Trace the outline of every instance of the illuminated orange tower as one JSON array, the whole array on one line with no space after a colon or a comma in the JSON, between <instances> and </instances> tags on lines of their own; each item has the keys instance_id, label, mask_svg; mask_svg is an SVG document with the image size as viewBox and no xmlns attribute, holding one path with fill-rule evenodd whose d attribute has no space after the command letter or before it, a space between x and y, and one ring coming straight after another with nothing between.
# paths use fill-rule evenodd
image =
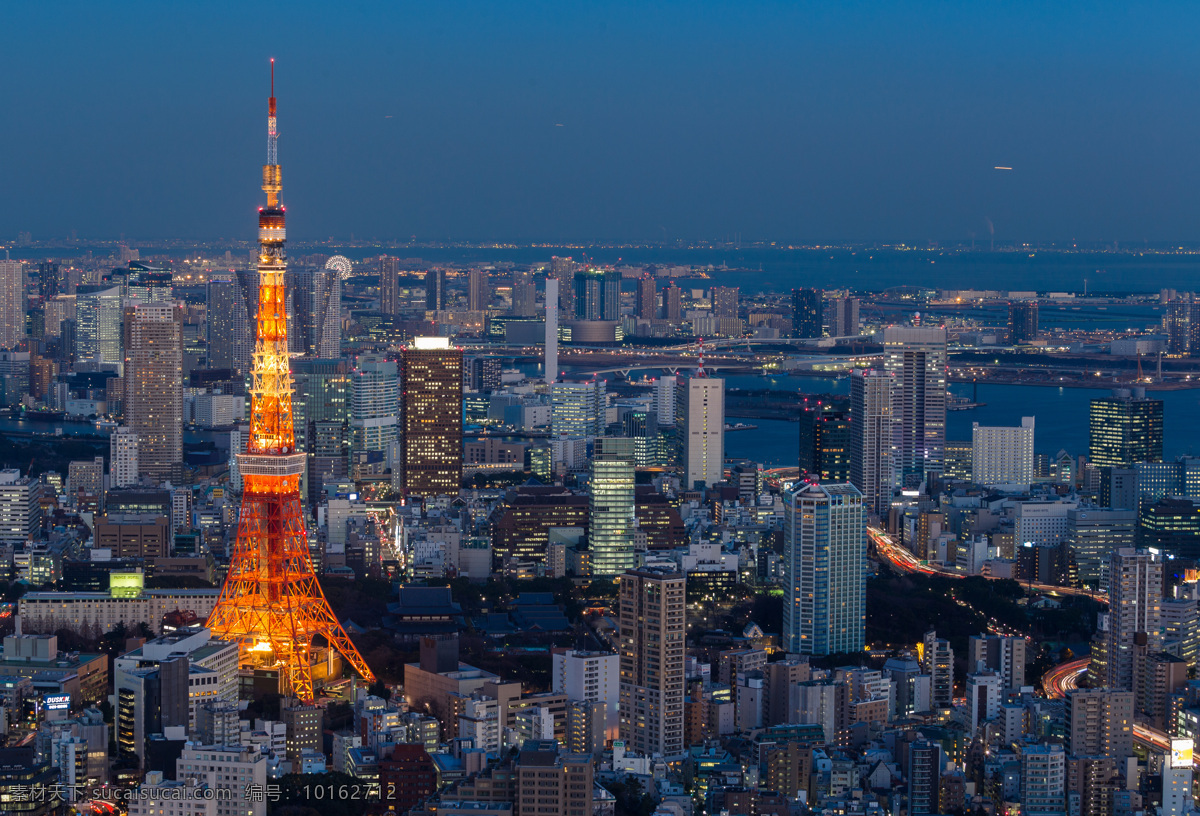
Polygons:
<instances>
[{"instance_id":1,"label":"illuminated orange tower","mask_svg":"<svg viewBox=\"0 0 1200 816\"><path fill-rule=\"evenodd\" d=\"M286 308L285 210L280 204L281 170L277 157L276 102L274 95L272 58L268 127L268 160L263 169L262 188L267 195L267 207L259 209L259 292L256 345L252 370L250 435L246 453L238 455L238 466L244 485L238 533L225 583L207 625L215 637L240 643L242 666L278 667L285 692L308 702L314 698L311 666L314 639L320 637L337 650L366 681L374 677L330 608L317 581L309 555L299 489L306 458L294 448L292 401L293 384L289 365Z\"/></svg>"}]
</instances>

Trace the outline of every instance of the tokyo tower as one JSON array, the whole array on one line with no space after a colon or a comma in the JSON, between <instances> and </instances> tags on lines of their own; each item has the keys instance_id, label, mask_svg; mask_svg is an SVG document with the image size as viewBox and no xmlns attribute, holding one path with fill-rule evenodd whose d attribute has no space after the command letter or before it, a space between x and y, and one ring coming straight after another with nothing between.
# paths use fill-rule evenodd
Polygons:
<instances>
[{"instance_id":1,"label":"tokyo tower","mask_svg":"<svg viewBox=\"0 0 1200 816\"><path fill-rule=\"evenodd\" d=\"M278 668L282 692L305 701L314 700L312 669L314 639L320 637L338 651L367 682L375 678L331 610L316 578L310 558L299 489L306 456L295 451L286 310L285 212L280 202L281 170L277 156L276 101L274 94L274 62L272 58L268 126L268 153L261 186L267 197L267 207L259 209L259 295L257 317L257 337L252 370L250 434L246 452L237 459L244 486L238 532L227 577L215 607L206 624L216 638L240 643L240 665Z\"/></svg>"}]
</instances>

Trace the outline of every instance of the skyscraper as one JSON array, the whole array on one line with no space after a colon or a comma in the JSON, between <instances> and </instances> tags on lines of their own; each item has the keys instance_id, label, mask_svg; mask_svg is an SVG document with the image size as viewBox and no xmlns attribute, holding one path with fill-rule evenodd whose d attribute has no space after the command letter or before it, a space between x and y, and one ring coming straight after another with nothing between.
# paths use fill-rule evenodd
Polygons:
<instances>
[{"instance_id":1,"label":"skyscraper","mask_svg":"<svg viewBox=\"0 0 1200 816\"><path fill-rule=\"evenodd\" d=\"M513 271L511 278L511 298L512 306L511 313L515 316L533 316L536 312L536 288L530 272L526 271Z\"/></svg>"},{"instance_id":2,"label":"skyscraper","mask_svg":"<svg viewBox=\"0 0 1200 816\"><path fill-rule=\"evenodd\" d=\"M558 308L559 298L558 293L559 281L551 276L546 279L546 289L544 343L544 379L547 384L552 384L558 379L558 331L559 319Z\"/></svg>"},{"instance_id":3,"label":"skyscraper","mask_svg":"<svg viewBox=\"0 0 1200 816\"><path fill-rule=\"evenodd\" d=\"M17 346L25 337L25 319L24 270L22 261L6 259L0 259L0 348L11 349Z\"/></svg>"},{"instance_id":4,"label":"skyscraper","mask_svg":"<svg viewBox=\"0 0 1200 816\"><path fill-rule=\"evenodd\" d=\"M948 708L952 706L954 686L954 654L949 641L943 638L938 638L935 630L930 630L924 635L921 654L922 670L931 677L931 703L934 708Z\"/></svg>"},{"instance_id":5,"label":"skyscraper","mask_svg":"<svg viewBox=\"0 0 1200 816\"><path fill-rule=\"evenodd\" d=\"M182 311L176 304L153 303L128 306L125 310L124 343L126 357L124 367L124 417L126 426L138 437L138 472L159 481L181 482L183 454L182 445Z\"/></svg>"},{"instance_id":6,"label":"skyscraper","mask_svg":"<svg viewBox=\"0 0 1200 816\"><path fill-rule=\"evenodd\" d=\"M663 315L666 320L671 323L678 323L682 322L682 289L672 281L663 291Z\"/></svg>"},{"instance_id":7,"label":"skyscraper","mask_svg":"<svg viewBox=\"0 0 1200 816\"><path fill-rule=\"evenodd\" d=\"M1098 635L1104 642L1104 658L1103 673L1098 679L1107 689L1133 691L1136 668L1134 644L1143 637L1150 653L1158 650L1162 594L1162 563L1158 554L1152 551L1129 548L1120 548L1112 553L1109 565L1109 610L1107 616L1107 628L1102 627Z\"/></svg>"},{"instance_id":8,"label":"skyscraper","mask_svg":"<svg viewBox=\"0 0 1200 816\"><path fill-rule=\"evenodd\" d=\"M343 427L340 455L345 459L350 413L351 367L344 359L299 357L291 359L290 364L295 389L293 399L293 422L296 449L312 455L316 453L317 423L337 422ZM324 433L329 434L329 428L324 428Z\"/></svg>"},{"instance_id":9,"label":"skyscraper","mask_svg":"<svg viewBox=\"0 0 1200 816\"><path fill-rule=\"evenodd\" d=\"M94 367L105 366L116 368L122 364L122 295L120 286L88 286L77 289L76 357L81 361L86 361Z\"/></svg>"},{"instance_id":10,"label":"skyscraper","mask_svg":"<svg viewBox=\"0 0 1200 816\"><path fill-rule=\"evenodd\" d=\"M1008 307L1008 330L1009 344L1014 346L1036 340L1038 336L1038 314L1039 306L1037 301L1011 301Z\"/></svg>"},{"instance_id":11,"label":"skyscraper","mask_svg":"<svg viewBox=\"0 0 1200 816\"><path fill-rule=\"evenodd\" d=\"M365 451L387 451L391 443L396 441L399 409L398 369L396 362L377 355L361 355L351 376L351 408L350 413L351 449L353 453Z\"/></svg>"},{"instance_id":12,"label":"skyscraper","mask_svg":"<svg viewBox=\"0 0 1200 816\"><path fill-rule=\"evenodd\" d=\"M1089 462L1097 467L1129 467L1138 462L1162 462L1163 438L1163 401L1146 397L1145 388L1129 389L1114 389L1111 396L1091 399L1090 406Z\"/></svg>"},{"instance_id":13,"label":"skyscraper","mask_svg":"<svg viewBox=\"0 0 1200 816\"><path fill-rule=\"evenodd\" d=\"M819 338L823 336L823 290L812 288L800 288L792 290L792 338Z\"/></svg>"},{"instance_id":14,"label":"skyscraper","mask_svg":"<svg viewBox=\"0 0 1200 816\"><path fill-rule=\"evenodd\" d=\"M832 321L829 334L833 337L854 337L860 334L860 299L851 297L843 297L832 301Z\"/></svg>"},{"instance_id":15,"label":"skyscraper","mask_svg":"<svg viewBox=\"0 0 1200 816\"><path fill-rule=\"evenodd\" d=\"M592 575L599 577L611 577L619 575L635 566L634 535L637 526L635 512L635 453L633 440L619 440L620 444L611 446L610 450L604 450L601 445L591 462L591 482L589 492L589 535Z\"/></svg>"},{"instance_id":16,"label":"skyscraper","mask_svg":"<svg viewBox=\"0 0 1200 816\"><path fill-rule=\"evenodd\" d=\"M1175 355L1188 355L1196 351L1196 345L1193 341L1193 327L1197 322L1197 303L1190 297L1185 299L1173 300L1167 304L1164 317L1164 324L1167 334L1167 353Z\"/></svg>"},{"instance_id":17,"label":"skyscraper","mask_svg":"<svg viewBox=\"0 0 1200 816\"><path fill-rule=\"evenodd\" d=\"M378 261L378 269L380 292L380 311L385 314L394 316L399 313L399 276L398 259L387 255L381 255Z\"/></svg>"},{"instance_id":18,"label":"skyscraper","mask_svg":"<svg viewBox=\"0 0 1200 816\"><path fill-rule=\"evenodd\" d=\"M894 375L896 380L893 392L893 467L899 487L917 487L925 481L927 474L943 472L946 413L946 332L944 328L892 326L884 330L885 370Z\"/></svg>"},{"instance_id":19,"label":"skyscraper","mask_svg":"<svg viewBox=\"0 0 1200 816\"><path fill-rule=\"evenodd\" d=\"M1034 441L1035 417L1023 417L1021 427L983 426L973 422L972 441L972 480L981 485L1018 484L1030 484L1034 477Z\"/></svg>"},{"instance_id":20,"label":"skyscraper","mask_svg":"<svg viewBox=\"0 0 1200 816\"><path fill-rule=\"evenodd\" d=\"M637 281L635 316L641 320L655 320L658 315L658 298L655 278L648 273L642 275Z\"/></svg>"},{"instance_id":21,"label":"skyscraper","mask_svg":"<svg viewBox=\"0 0 1200 816\"><path fill-rule=\"evenodd\" d=\"M590 268L576 272L574 282L575 318L581 320L593 320L614 321L620 319L620 293L621 275L617 270Z\"/></svg>"},{"instance_id":22,"label":"skyscraper","mask_svg":"<svg viewBox=\"0 0 1200 816\"><path fill-rule=\"evenodd\" d=\"M739 287L713 287L711 291L713 316L719 320L724 319L729 319L733 320L738 318L739 304Z\"/></svg>"},{"instance_id":23,"label":"skyscraper","mask_svg":"<svg viewBox=\"0 0 1200 816\"><path fill-rule=\"evenodd\" d=\"M800 445L799 468L822 482L843 483L852 481L851 472L851 417L845 412L817 408L807 410L800 416Z\"/></svg>"},{"instance_id":24,"label":"skyscraper","mask_svg":"<svg viewBox=\"0 0 1200 816\"><path fill-rule=\"evenodd\" d=\"M243 272L213 273L207 282L206 337L208 368L229 369L247 376L251 369L254 344L254 329L257 311L257 272Z\"/></svg>"},{"instance_id":25,"label":"skyscraper","mask_svg":"<svg viewBox=\"0 0 1200 816\"><path fill-rule=\"evenodd\" d=\"M619 689L620 735L627 748L647 756L658 754L669 760L681 757L687 748L684 743L685 579L684 574L659 567L649 567L627 572L621 576L619 592L620 675Z\"/></svg>"},{"instance_id":26,"label":"skyscraper","mask_svg":"<svg viewBox=\"0 0 1200 816\"><path fill-rule=\"evenodd\" d=\"M576 313L575 309L574 288L575 265L572 258L554 256L551 260L551 270L550 275L559 282L559 310L560 320L568 321L574 319Z\"/></svg>"},{"instance_id":27,"label":"skyscraper","mask_svg":"<svg viewBox=\"0 0 1200 816\"><path fill-rule=\"evenodd\" d=\"M487 269L472 268L468 273L468 311L484 311L488 309L491 299L490 284Z\"/></svg>"},{"instance_id":28,"label":"skyscraper","mask_svg":"<svg viewBox=\"0 0 1200 816\"><path fill-rule=\"evenodd\" d=\"M292 333L290 345L292 351L310 356L331 359L338 358L341 353L341 271L335 266L326 265L322 268L312 266L300 267L292 272L296 281L292 298L294 321L291 321Z\"/></svg>"},{"instance_id":29,"label":"skyscraper","mask_svg":"<svg viewBox=\"0 0 1200 816\"><path fill-rule=\"evenodd\" d=\"M446 337L418 337L401 350L400 438L401 444L401 486L406 495L424 497L439 495L457 496L462 481L462 425L463 357L461 348L451 347Z\"/></svg>"},{"instance_id":30,"label":"skyscraper","mask_svg":"<svg viewBox=\"0 0 1200 816\"><path fill-rule=\"evenodd\" d=\"M607 403L605 381L599 378L591 382L564 382L551 384L551 431L553 436L583 437L604 435Z\"/></svg>"},{"instance_id":31,"label":"skyscraper","mask_svg":"<svg viewBox=\"0 0 1200 816\"><path fill-rule=\"evenodd\" d=\"M699 483L707 487L722 480L724 472L724 380L716 377L693 376L679 380L676 401L676 429L685 486L689 490Z\"/></svg>"},{"instance_id":32,"label":"skyscraper","mask_svg":"<svg viewBox=\"0 0 1200 816\"><path fill-rule=\"evenodd\" d=\"M863 493L865 505L874 515L884 515L890 505L894 481L892 451L892 417L895 377L886 372L876 370L854 371L851 377L850 463L850 481Z\"/></svg>"},{"instance_id":33,"label":"skyscraper","mask_svg":"<svg viewBox=\"0 0 1200 816\"><path fill-rule=\"evenodd\" d=\"M442 311L446 309L447 298L446 283L446 273L444 269L430 269L425 276L426 304L426 311Z\"/></svg>"},{"instance_id":34,"label":"skyscraper","mask_svg":"<svg viewBox=\"0 0 1200 816\"><path fill-rule=\"evenodd\" d=\"M785 584L783 618L783 645L787 652L816 655L861 652L864 644L866 551L865 544L866 519L861 492L851 484L803 484L785 494L784 551Z\"/></svg>"}]
</instances>

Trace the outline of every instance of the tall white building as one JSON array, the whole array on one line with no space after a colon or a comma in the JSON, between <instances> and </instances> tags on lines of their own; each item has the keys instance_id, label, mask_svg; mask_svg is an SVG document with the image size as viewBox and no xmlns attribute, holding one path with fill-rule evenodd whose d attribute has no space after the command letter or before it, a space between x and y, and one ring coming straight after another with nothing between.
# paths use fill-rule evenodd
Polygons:
<instances>
[{"instance_id":1,"label":"tall white building","mask_svg":"<svg viewBox=\"0 0 1200 816\"><path fill-rule=\"evenodd\" d=\"M865 504L872 514L883 516L890 505L894 480L892 461L892 417L894 376L882 370L854 371L851 376L851 442L850 449L851 481L863 494Z\"/></svg>"},{"instance_id":2,"label":"tall white building","mask_svg":"<svg viewBox=\"0 0 1200 816\"><path fill-rule=\"evenodd\" d=\"M896 380L893 396L893 466L899 487L916 487L923 483L928 473L942 473L944 465L946 410L946 330L941 327L890 326L884 329L885 370L894 375Z\"/></svg>"},{"instance_id":3,"label":"tall white building","mask_svg":"<svg viewBox=\"0 0 1200 816\"><path fill-rule=\"evenodd\" d=\"M122 338L123 302L121 286L81 286L77 291L76 299L77 343L76 349L77 359L95 367L105 367L117 369L122 365Z\"/></svg>"},{"instance_id":4,"label":"tall white building","mask_svg":"<svg viewBox=\"0 0 1200 816\"><path fill-rule=\"evenodd\" d=\"M1068 540L1070 526L1068 514L1078 506L1078 502L1071 500L1059 500L1049 501L1030 500L1015 503L1014 538L1017 546L1061 544Z\"/></svg>"},{"instance_id":5,"label":"tall white building","mask_svg":"<svg viewBox=\"0 0 1200 816\"><path fill-rule=\"evenodd\" d=\"M676 397L678 386L678 378L674 375L664 375L655 380L651 408L657 413L659 427L670 426L674 424L676 413Z\"/></svg>"},{"instance_id":6,"label":"tall white building","mask_svg":"<svg viewBox=\"0 0 1200 816\"><path fill-rule=\"evenodd\" d=\"M982 426L978 423L973 423L972 438L972 481L981 485L1021 484L1028 485L1034 480L1034 417L1023 417L1020 427Z\"/></svg>"},{"instance_id":7,"label":"tall white building","mask_svg":"<svg viewBox=\"0 0 1200 816\"><path fill-rule=\"evenodd\" d=\"M681 381L677 387L676 408L676 427L684 475L683 484L687 490L701 483L706 487L722 480L724 473L724 379L712 377L692 376Z\"/></svg>"},{"instance_id":8,"label":"tall white building","mask_svg":"<svg viewBox=\"0 0 1200 816\"><path fill-rule=\"evenodd\" d=\"M7 258L0 260L0 348L7 349L13 348L25 338L25 316L24 273L22 261Z\"/></svg>"},{"instance_id":9,"label":"tall white building","mask_svg":"<svg viewBox=\"0 0 1200 816\"><path fill-rule=\"evenodd\" d=\"M121 426L110 435L110 487L115 488L125 487L137 484L138 480L138 442L136 433L126 426Z\"/></svg>"},{"instance_id":10,"label":"tall white building","mask_svg":"<svg viewBox=\"0 0 1200 816\"><path fill-rule=\"evenodd\" d=\"M1067 785L1066 756L1063 746L1059 744L1020 745L1021 771L1020 800L1022 813L1035 814L1061 814L1067 812Z\"/></svg>"},{"instance_id":11,"label":"tall white building","mask_svg":"<svg viewBox=\"0 0 1200 816\"><path fill-rule=\"evenodd\" d=\"M546 281L545 320L544 350L545 358L544 363L545 367L544 378L546 383L553 384L558 378L558 280L549 276ZM471 270L471 282L472 288L475 283L475 270Z\"/></svg>"},{"instance_id":12,"label":"tall white building","mask_svg":"<svg viewBox=\"0 0 1200 816\"><path fill-rule=\"evenodd\" d=\"M861 492L852 484L805 484L785 494L785 582L783 620L783 642L785 650L792 653L819 655L862 652L865 635L866 516Z\"/></svg>"},{"instance_id":13,"label":"tall white building","mask_svg":"<svg viewBox=\"0 0 1200 816\"><path fill-rule=\"evenodd\" d=\"M618 721L619 683L619 655L614 653L568 650L553 654L552 690L557 693L565 694L569 701L604 702L606 707L606 732L610 732L610 738L615 738Z\"/></svg>"},{"instance_id":14,"label":"tall white building","mask_svg":"<svg viewBox=\"0 0 1200 816\"><path fill-rule=\"evenodd\" d=\"M356 366L351 376L351 447L353 452L372 451L387 451L390 444L398 439L399 392L397 363L377 355L363 355L358 358Z\"/></svg>"}]
</instances>

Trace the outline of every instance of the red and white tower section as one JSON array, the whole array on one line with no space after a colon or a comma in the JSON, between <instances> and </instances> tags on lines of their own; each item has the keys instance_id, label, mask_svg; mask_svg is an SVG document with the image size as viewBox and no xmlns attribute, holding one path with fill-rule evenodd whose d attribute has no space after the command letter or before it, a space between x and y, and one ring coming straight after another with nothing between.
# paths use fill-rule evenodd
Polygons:
<instances>
[{"instance_id":1,"label":"red and white tower section","mask_svg":"<svg viewBox=\"0 0 1200 816\"><path fill-rule=\"evenodd\" d=\"M338 652L367 681L375 678L331 610L317 580L309 554L300 494L305 455L295 450L286 309L285 211L281 204L281 169L278 163L274 63L272 59L268 125L268 163L263 167L262 188L267 197L266 207L259 209L259 291L256 344L252 371L250 436L246 452L237 458L244 485L238 532L226 581L207 625L216 637L241 643L241 666L279 669L281 691L306 701L314 700L312 673L314 646L322 640Z\"/></svg>"}]
</instances>

